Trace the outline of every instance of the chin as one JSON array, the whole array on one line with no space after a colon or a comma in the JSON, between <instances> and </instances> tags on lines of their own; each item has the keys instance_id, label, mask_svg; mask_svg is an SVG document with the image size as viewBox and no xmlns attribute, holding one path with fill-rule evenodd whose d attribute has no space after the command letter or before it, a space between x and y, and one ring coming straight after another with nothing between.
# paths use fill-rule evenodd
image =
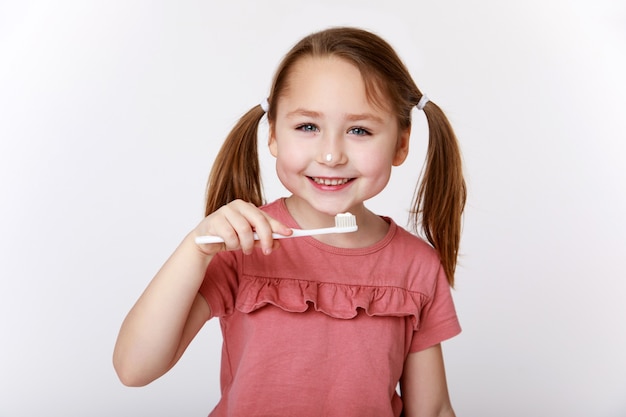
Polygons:
<instances>
[{"instance_id":1,"label":"chin","mask_svg":"<svg viewBox=\"0 0 626 417\"><path fill-rule=\"evenodd\" d=\"M317 202L310 205L317 211L332 217L340 213L350 212L355 205L344 204L330 203L325 204L321 202Z\"/></svg>"}]
</instances>

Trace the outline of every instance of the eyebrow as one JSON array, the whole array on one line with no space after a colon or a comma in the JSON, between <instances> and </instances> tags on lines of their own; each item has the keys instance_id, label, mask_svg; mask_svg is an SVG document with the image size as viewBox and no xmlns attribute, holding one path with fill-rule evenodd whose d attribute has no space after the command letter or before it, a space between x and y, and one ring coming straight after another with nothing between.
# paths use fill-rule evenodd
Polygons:
<instances>
[{"instance_id":1,"label":"eyebrow","mask_svg":"<svg viewBox=\"0 0 626 417\"><path fill-rule=\"evenodd\" d=\"M349 121L370 121L383 124L383 119L371 113L363 113L361 114L345 114L346 119ZM318 118L323 116L323 113L322 113L301 108L299 108L286 114L286 118L291 118L299 116L302 116L314 118Z\"/></svg>"}]
</instances>

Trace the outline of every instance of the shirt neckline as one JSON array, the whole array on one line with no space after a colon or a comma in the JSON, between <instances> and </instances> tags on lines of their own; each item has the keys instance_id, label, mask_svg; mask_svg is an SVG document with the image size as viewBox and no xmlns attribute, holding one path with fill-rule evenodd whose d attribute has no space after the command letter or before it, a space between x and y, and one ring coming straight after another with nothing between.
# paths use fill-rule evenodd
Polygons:
<instances>
[{"instance_id":1,"label":"shirt neckline","mask_svg":"<svg viewBox=\"0 0 626 417\"><path fill-rule=\"evenodd\" d=\"M370 254L381 250L389 245L398 230L397 224L390 217L384 216L379 216L389 224L389 228L385 236L375 243L369 246L358 248L342 248L326 244L312 237L301 237L297 238L318 249L327 252L342 255L350 255L357 256ZM288 210L286 204L286 198L282 196L276 203L281 218L287 227L296 228L301 228Z\"/></svg>"}]
</instances>

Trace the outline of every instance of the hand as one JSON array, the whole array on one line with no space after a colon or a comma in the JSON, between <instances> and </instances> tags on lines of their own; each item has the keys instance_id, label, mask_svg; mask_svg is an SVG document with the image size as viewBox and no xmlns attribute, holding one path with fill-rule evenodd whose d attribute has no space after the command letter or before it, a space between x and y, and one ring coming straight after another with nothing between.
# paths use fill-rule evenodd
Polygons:
<instances>
[{"instance_id":1,"label":"hand","mask_svg":"<svg viewBox=\"0 0 626 417\"><path fill-rule=\"evenodd\" d=\"M292 233L291 229L268 215L253 204L240 200L235 200L223 206L208 216L197 226L192 234L195 239L196 236L209 235L220 236L225 243L203 244L197 245L201 251L207 255L213 255L222 250L236 250L241 249L244 254L250 254L254 247L260 247L266 256L279 247L279 242L272 237L272 232L288 236ZM254 232L258 233L259 241L254 241Z\"/></svg>"}]
</instances>

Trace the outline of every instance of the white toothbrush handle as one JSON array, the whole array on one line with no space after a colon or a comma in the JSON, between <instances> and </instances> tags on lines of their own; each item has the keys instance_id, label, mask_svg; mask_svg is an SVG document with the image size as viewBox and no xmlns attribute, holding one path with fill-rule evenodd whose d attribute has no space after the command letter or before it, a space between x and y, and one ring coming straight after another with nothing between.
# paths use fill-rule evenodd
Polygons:
<instances>
[{"instance_id":1,"label":"white toothbrush handle","mask_svg":"<svg viewBox=\"0 0 626 417\"><path fill-rule=\"evenodd\" d=\"M291 229L293 233L287 236L275 233L271 234L274 239L281 239L325 234L338 233L342 233L353 232L357 230L357 226L352 226L348 227L333 227L314 229ZM220 236L199 236L194 239L197 244L220 243L225 242ZM254 240L259 240L258 234L254 233Z\"/></svg>"}]
</instances>

